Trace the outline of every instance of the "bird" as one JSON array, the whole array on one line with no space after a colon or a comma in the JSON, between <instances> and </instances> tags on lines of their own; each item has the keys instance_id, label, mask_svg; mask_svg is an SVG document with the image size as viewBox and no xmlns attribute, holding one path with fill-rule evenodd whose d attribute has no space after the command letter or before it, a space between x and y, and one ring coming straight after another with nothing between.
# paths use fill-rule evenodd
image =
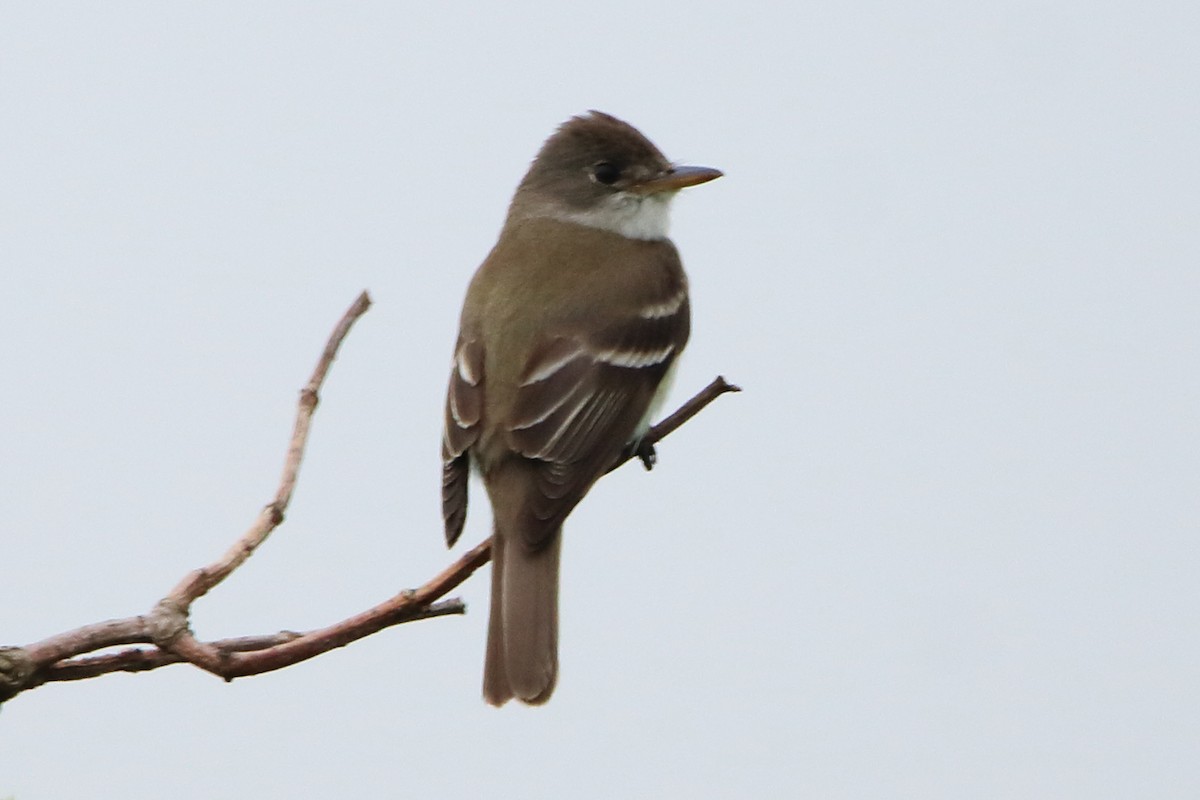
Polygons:
<instances>
[{"instance_id":1,"label":"bird","mask_svg":"<svg viewBox=\"0 0 1200 800\"><path fill-rule=\"evenodd\" d=\"M635 127L607 113L592 111L568 119L546 139L514 193L498 240L472 278L464 302L450 369L442 443L442 501L446 544L452 547L461 535L467 511L469 473L479 472L493 511L492 576L483 683L483 700L497 708L513 698L531 706L545 703L555 689L558 672L558 584L563 521L594 484L625 452L639 454L649 469L654 452L641 441L667 391L691 329L688 284L677 249L668 237L669 207L678 190L723 176L716 168L675 165Z\"/></svg>"}]
</instances>

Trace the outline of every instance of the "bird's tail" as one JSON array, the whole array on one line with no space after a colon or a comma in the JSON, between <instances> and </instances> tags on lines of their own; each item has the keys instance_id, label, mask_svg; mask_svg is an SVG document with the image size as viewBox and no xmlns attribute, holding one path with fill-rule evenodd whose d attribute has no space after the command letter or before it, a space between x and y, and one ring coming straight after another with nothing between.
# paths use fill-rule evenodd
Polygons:
<instances>
[{"instance_id":1,"label":"bird's tail","mask_svg":"<svg viewBox=\"0 0 1200 800\"><path fill-rule=\"evenodd\" d=\"M527 704L541 704L548 700L554 689L557 677L558 594L561 530L556 530L537 548L528 547L520 534L507 527L502 509L497 509L497 520L493 540L491 603L482 695L488 703L498 707L514 697Z\"/></svg>"}]
</instances>

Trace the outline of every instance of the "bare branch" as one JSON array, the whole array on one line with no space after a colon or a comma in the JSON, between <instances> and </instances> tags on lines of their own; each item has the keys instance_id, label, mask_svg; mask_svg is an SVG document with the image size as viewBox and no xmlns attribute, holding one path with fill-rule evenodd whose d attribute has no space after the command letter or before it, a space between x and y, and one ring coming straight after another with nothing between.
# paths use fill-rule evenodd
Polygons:
<instances>
[{"instance_id":1,"label":"bare branch","mask_svg":"<svg viewBox=\"0 0 1200 800\"><path fill-rule=\"evenodd\" d=\"M82 680L114 672L142 672L185 661L180 656L155 648L130 648L118 652L67 659L40 670L27 689L49 682ZM222 653L250 652L270 649L303 638L306 634L288 631L282 631L275 634L238 637L216 641L209 644ZM460 600L454 599L435 603L400 621L404 622L465 613L466 607Z\"/></svg>"},{"instance_id":2,"label":"bare branch","mask_svg":"<svg viewBox=\"0 0 1200 800\"><path fill-rule=\"evenodd\" d=\"M369 309L372 300L364 290L344 314L332 333L308 383L301 391L299 405L292 435L288 447L280 483L273 500L265 506L247 532L217 561L188 575L163 600L168 603L186 610L191 603L216 586L244 562L283 520L295 487L314 411L319 402L319 392L341 345L353 324Z\"/></svg>"},{"instance_id":3,"label":"bare branch","mask_svg":"<svg viewBox=\"0 0 1200 800\"><path fill-rule=\"evenodd\" d=\"M31 658L39 665L51 663L82 653L91 652L101 648L129 644L152 643L144 617L139 616L117 620L109 620L84 626L49 638L25 648Z\"/></svg>"},{"instance_id":4,"label":"bare branch","mask_svg":"<svg viewBox=\"0 0 1200 800\"><path fill-rule=\"evenodd\" d=\"M709 404L725 393L737 393L742 391L740 387L727 382L723 376L717 376L712 382L665 419L650 428L644 436L641 445L651 447L664 439L696 415ZM624 453L608 471L613 471L634 457L640 455L639 450L635 448Z\"/></svg>"},{"instance_id":5,"label":"bare branch","mask_svg":"<svg viewBox=\"0 0 1200 800\"><path fill-rule=\"evenodd\" d=\"M223 654L218 649L195 638L187 624L191 603L215 587L250 557L283 520L295 488L314 412L319 402L319 392L342 343L353 325L371 306L369 295L364 291L347 310L330 336L309 381L301 391L298 410L279 485L273 500L265 506L247 532L217 561L188 575L152 611L155 642L160 648L176 654L210 672L222 674Z\"/></svg>"},{"instance_id":6,"label":"bare branch","mask_svg":"<svg viewBox=\"0 0 1200 800\"><path fill-rule=\"evenodd\" d=\"M461 599L441 599L491 559L491 539L485 540L420 587L403 592L359 614L321 629L298 634L292 631L203 642L194 637L188 622L192 603L219 584L248 559L284 519L296 485L319 392L342 343L352 326L369 309L371 300L364 291L347 310L331 334L310 379L300 393L299 406L280 482L274 497L235 544L215 562L187 574L148 614L86 625L23 647L0 647L0 701L48 682L80 680L114 672L139 672L186 661L228 680L283 668L340 647L394 625L417 620L466 613ZM648 449L683 425L720 395L741 390L719 377L645 435L643 446ZM638 449L624 454L612 469L636 455L651 464L650 451ZM92 655L85 654L127 645L148 645Z\"/></svg>"},{"instance_id":7,"label":"bare branch","mask_svg":"<svg viewBox=\"0 0 1200 800\"><path fill-rule=\"evenodd\" d=\"M303 661L377 632L385 627L439 614L425 614L431 603L455 588L491 558L491 543L490 538L466 553L454 564L418 589L402 593L360 614L336 624L263 651L230 654L223 660L220 674L227 679L275 670ZM465 611L460 602L457 608Z\"/></svg>"}]
</instances>

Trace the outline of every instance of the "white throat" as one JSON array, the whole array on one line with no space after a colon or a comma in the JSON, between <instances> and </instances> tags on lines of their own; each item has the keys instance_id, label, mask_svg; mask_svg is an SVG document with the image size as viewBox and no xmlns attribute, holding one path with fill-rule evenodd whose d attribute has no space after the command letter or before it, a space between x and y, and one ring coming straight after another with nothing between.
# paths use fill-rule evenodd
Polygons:
<instances>
[{"instance_id":1,"label":"white throat","mask_svg":"<svg viewBox=\"0 0 1200 800\"><path fill-rule=\"evenodd\" d=\"M626 192L618 192L606 198L600 206L586 211L554 214L557 218L591 227L610 231L629 238L647 240L665 239L668 235L670 202L675 192L663 192L647 195L638 195Z\"/></svg>"}]
</instances>

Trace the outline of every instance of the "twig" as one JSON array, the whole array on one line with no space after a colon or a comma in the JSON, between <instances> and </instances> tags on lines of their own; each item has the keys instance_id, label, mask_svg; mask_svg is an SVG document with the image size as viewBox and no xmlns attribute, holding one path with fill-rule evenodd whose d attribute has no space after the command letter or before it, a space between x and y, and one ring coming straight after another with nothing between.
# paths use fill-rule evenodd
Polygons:
<instances>
[{"instance_id":1,"label":"twig","mask_svg":"<svg viewBox=\"0 0 1200 800\"><path fill-rule=\"evenodd\" d=\"M186 608L194 601L223 581L257 549L283 520L295 488L314 411L319 402L319 392L341 345L353 324L370 308L371 301L365 290L347 310L332 333L308 383L301 391L299 405L292 435L288 447L280 483L273 500L265 506L249 529L221 558L206 567L194 571L187 576L164 598L164 602Z\"/></svg>"},{"instance_id":2,"label":"twig","mask_svg":"<svg viewBox=\"0 0 1200 800\"><path fill-rule=\"evenodd\" d=\"M187 624L191 604L221 582L250 557L284 519L295 488L314 412L319 402L319 392L342 343L353 325L371 306L369 295L364 290L347 310L332 332L308 382L301 391L298 410L281 477L274 499L265 506L249 529L219 560L186 576L154 609L151 620L155 643L161 648L177 655L211 672L223 675L222 664L226 656L218 649L195 638Z\"/></svg>"},{"instance_id":3,"label":"twig","mask_svg":"<svg viewBox=\"0 0 1200 800\"><path fill-rule=\"evenodd\" d=\"M737 393L742 391L740 387L727 382L723 376L717 376L711 383L666 418L648 430L642 441L644 446L651 446L664 439L696 415L709 404L725 393ZM629 450L621 455L618 461L609 468L608 472L615 470L634 457L639 455L638 450Z\"/></svg>"},{"instance_id":4,"label":"twig","mask_svg":"<svg viewBox=\"0 0 1200 800\"><path fill-rule=\"evenodd\" d=\"M114 672L140 672L185 662L180 656L155 648L131 648L121 651L93 656L84 656L61 661L39 671L29 689L47 682L83 680ZM239 637L215 641L209 644L223 653L238 653L265 650L304 638L310 634L282 631L275 634ZM465 606L461 600L453 599L431 604L402 622L465 613Z\"/></svg>"}]
</instances>

